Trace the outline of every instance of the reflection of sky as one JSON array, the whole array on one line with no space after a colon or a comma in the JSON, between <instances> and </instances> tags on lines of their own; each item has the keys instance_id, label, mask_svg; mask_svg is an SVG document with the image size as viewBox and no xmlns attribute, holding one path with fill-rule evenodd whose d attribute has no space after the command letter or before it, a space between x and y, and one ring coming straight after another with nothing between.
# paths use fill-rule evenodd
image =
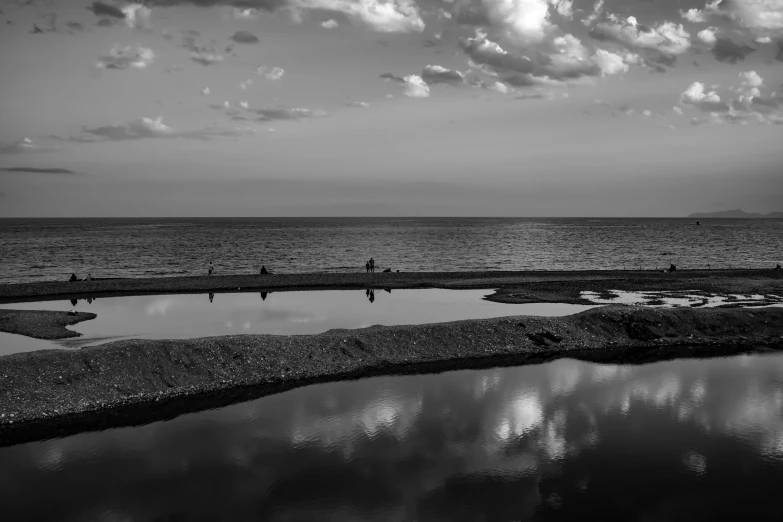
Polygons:
<instances>
[{"instance_id":1,"label":"reflection of sky","mask_svg":"<svg viewBox=\"0 0 783 522\"><path fill-rule=\"evenodd\" d=\"M592 307L588 306L550 303L536 304L505 304L482 300L493 290L464 290L418 289L414 290L375 291L375 302L369 303L364 290L348 291L273 292L262 299L259 293L216 293L210 302L208 294L148 295L98 299L91 301L79 300L74 307L68 300L0 305L4 308L93 312L98 318L69 327L85 336L75 342L80 345L96 344L106 337L189 338L238 334L273 334L280 335L313 334L337 328L360 328L378 324L386 325L415 324L519 315L564 315L576 313ZM41 345L50 348L58 346L53 343L27 343L16 348L0 349L0 354L39 349Z\"/></svg>"},{"instance_id":2,"label":"reflection of sky","mask_svg":"<svg viewBox=\"0 0 783 522\"><path fill-rule=\"evenodd\" d=\"M562 360L543 365L445 373L434 375L378 378L305 387L254 401L135 428L117 429L0 449L0 520L86 520L112 511L128 519L168 519L173 517L238 520L529 520L532 514L568 520L600 508L604 520L715 520L727 517L760 520L773 509L783 470L783 355L661 362L642 366L609 366Z\"/></svg>"}]
</instances>

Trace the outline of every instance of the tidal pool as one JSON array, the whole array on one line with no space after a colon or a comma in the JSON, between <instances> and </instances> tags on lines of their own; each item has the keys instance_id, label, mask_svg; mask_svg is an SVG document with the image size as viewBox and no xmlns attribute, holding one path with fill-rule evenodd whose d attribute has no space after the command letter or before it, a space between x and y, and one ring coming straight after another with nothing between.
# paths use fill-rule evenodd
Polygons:
<instances>
[{"instance_id":1,"label":"tidal pool","mask_svg":"<svg viewBox=\"0 0 783 522\"><path fill-rule=\"evenodd\" d=\"M639 366L596 365L565 359L542 365L366 379L304 387L257 400L138 427L113 429L0 449L0 520L29 521L146 520L247 521L491 521L504 522L600 519L606 521L780 520L779 498L783 476L783 354L664 362Z\"/></svg>"},{"instance_id":2,"label":"tidal pool","mask_svg":"<svg viewBox=\"0 0 783 522\"><path fill-rule=\"evenodd\" d=\"M35 310L73 310L97 313L97 318L68 327L83 336L54 342L33 340L15 343L10 334L0 334L0 355L44 348L76 348L122 338L172 339L242 334L273 334L280 335L315 334L338 328L352 329L378 325L418 324L519 315L553 316L574 314L597 306L544 303L530 304L507 304L488 301L482 297L492 294L493 290L446 290L442 289L317 291L151 295L119 297L73 301L69 300L3 304L0 308Z\"/></svg>"}]
</instances>

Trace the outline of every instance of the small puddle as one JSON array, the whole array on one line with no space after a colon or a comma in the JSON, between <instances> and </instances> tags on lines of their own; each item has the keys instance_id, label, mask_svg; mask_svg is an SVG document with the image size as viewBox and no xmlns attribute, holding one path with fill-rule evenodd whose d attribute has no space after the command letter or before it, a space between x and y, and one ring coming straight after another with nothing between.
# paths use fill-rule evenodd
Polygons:
<instances>
[{"instance_id":1,"label":"small puddle","mask_svg":"<svg viewBox=\"0 0 783 522\"><path fill-rule=\"evenodd\" d=\"M288 292L149 295L80 300L74 304L69 300L4 304L0 308L34 310L76 311L97 313L97 318L68 327L83 336L54 342L33 340L16 345L6 334L0 334L0 355L44 348L78 348L123 338L169 339L246 334L296 335L321 333L333 329L354 329L377 325L395 325L420 324L521 315L560 316L575 314L596 306L553 303L517 304L496 303L482 298L494 292L486 289L474 290L417 289L413 290L388 290L294 291Z\"/></svg>"}]
</instances>

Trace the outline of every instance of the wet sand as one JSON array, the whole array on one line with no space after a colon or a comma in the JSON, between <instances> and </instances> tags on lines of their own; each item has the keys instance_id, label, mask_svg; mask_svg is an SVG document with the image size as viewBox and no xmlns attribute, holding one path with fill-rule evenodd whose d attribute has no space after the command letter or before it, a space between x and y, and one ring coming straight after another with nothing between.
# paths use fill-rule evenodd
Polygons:
<instances>
[{"instance_id":1,"label":"wet sand","mask_svg":"<svg viewBox=\"0 0 783 522\"><path fill-rule=\"evenodd\" d=\"M53 350L13 354L0 359L0 446L105 427L139 424L260 396L311 383L381 374L442 371L451 369L540 362L562 356L611 363L635 363L679 357L704 357L783 348L783 308L751 309L661 309L609 306L562 318L517 317L410 326L374 327L356 330L334 330L318 335L285 336L247 335L178 340L124 340L74 351ZM653 272L381 274L321 274L101 280L75 283L41 283L0 286L0 296L7 302L93 296L249 290L268 291L339 288L498 288L492 299L510 302L562 302L585 303L578 295L581 290L697 290L731 293L781 293L783 278L779 273L759 271L681 272L667 274Z\"/></svg>"}]
</instances>

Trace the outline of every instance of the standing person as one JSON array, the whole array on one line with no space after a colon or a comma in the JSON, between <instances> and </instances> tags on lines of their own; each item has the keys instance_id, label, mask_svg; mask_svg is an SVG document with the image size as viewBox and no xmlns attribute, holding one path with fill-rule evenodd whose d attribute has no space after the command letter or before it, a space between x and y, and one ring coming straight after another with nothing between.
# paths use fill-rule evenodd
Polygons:
<instances>
[{"instance_id":1,"label":"standing person","mask_svg":"<svg viewBox=\"0 0 783 522\"><path fill-rule=\"evenodd\" d=\"M370 272L373 273L374 273L375 263L374 259L371 257L369 261L370 268Z\"/></svg>"},{"instance_id":2,"label":"standing person","mask_svg":"<svg viewBox=\"0 0 783 522\"><path fill-rule=\"evenodd\" d=\"M369 262L367 262L365 263L366 273L369 273L370 271L370 266Z\"/></svg>"},{"instance_id":3,"label":"standing person","mask_svg":"<svg viewBox=\"0 0 783 522\"><path fill-rule=\"evenodd\" d=\"M212 275L213 271L214 271L214 267L211 261L209 264L208 271L208 275Z\"/></svg>"}]
</instances>

